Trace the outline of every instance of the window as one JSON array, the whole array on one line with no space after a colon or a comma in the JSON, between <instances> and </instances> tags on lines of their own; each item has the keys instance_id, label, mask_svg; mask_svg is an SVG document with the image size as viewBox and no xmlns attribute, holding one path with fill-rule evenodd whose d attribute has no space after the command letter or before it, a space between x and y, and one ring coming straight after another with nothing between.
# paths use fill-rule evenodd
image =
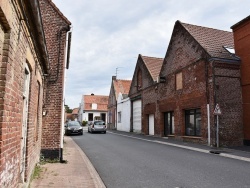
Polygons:
<instances>
[{"instance_id":1,"label":"window","mask_svg":"<svg viewBox=\"0 0 250 188\"><path fill-rule=\"evenodd\" d=\"M93 113L89 113L88 116L88 121L93 121Z\"/></svg>"},{"instance_id":2,"label":"window","mask_svg":"<svg viewBox=\"0 0 250 188\"><path fill-rule=\"evenodd\" d=\"M92 103L92 105L91 105L93 110L97 110L97 104L96 103Z\"/></svg>"},{"instance_id":3,"label":"window","mask_svg":"<svg viewBox=\"0 0 250 188\"><path fill-rule=\"evenodd\" d=\"M175 134L174 119L174 112L167 112L165 113L164 114L164 132L165 136L170 135L171 135Z\"/></svg>"},{"instance_id":4,"label":"window","mask_svg":"<svg viewBox=\"0 0 250 188\"><path fill-rule=\"evenodd\" d=\"M182 77L182 72L180 72L176 74L176 90L182 89L183 88Z\"/></svg>"},{"instance_id":5,"label":"window","mask_svg":"<svg viewBox=\"0 0 250 188\"><path fill-rule=\"evenodd\" d=\"M199 109L195 109L191 110L186 110L185 113L185 134L188 136L201 136L201 110Z\"/></svg>"},{"instance_id":6,"label":"window","mask_svg":"<svg viewBox=\"0 0 250 188\"><path fill-rule=\"evenodd\" d=\"M118 112L118 122L121 123L121 112Z\"/></svg>"}]
</instances>

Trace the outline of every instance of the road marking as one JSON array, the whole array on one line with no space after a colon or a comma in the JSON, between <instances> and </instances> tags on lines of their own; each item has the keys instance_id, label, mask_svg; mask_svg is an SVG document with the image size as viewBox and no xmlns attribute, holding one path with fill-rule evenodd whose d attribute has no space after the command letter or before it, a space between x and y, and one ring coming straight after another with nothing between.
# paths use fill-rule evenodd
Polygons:
<instances>
[{"instance_id":1,"label":"road marking","mask_svg":"<svg viewBox=\"0 0 250 188\"><path fill-rule=\"evenodd\" d=\"M210 150L201 149L187 146L180 145L171 143L163 142L164 141L151 140L140 138L139 138L132 136L125 135L117 133L107 131L109 132L109 133L118 135L131 138L145 141L150 142L151 142L167 145L176 147L190 150L199 152L211 154L210 151ZM224 153L219 153L221 154L217 154L223 157L234 159L240 160L248 162L250 162L250 158L238 156Z\"/></svg>"}]
</instances>

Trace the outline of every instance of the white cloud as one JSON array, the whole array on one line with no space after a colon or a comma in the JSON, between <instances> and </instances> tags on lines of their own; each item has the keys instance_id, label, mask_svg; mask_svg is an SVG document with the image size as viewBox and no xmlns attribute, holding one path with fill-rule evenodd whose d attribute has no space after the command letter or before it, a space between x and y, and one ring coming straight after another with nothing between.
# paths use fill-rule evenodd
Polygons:
<instances>
[{"instance_id":1,"label":"white cloud","mask_svg":"<svg viewBox=\"0 0 250 188\"><path fill-rule=\"evenodd\" d=\"M67 18L72 22L73 28L71 56L70 67L67 73L66 94L66 103L72 108L77 107L81 100L82 94L89 94L93 93L103 95L109 95L109 91L112 77L116 72L116 67L123 67L118 69L118 78L125 79L132 78L138 55L139 54L164 58L176 19L186 23L231 31L231 26L249 15L250 0L242 0L239 4L239 0L222 0L218 1L212 0L208 1L188 0L136 0L132 1L122 0L94 0L90 1L84 0L52 0L56 5Z\"/></svg>"}]
</instances>

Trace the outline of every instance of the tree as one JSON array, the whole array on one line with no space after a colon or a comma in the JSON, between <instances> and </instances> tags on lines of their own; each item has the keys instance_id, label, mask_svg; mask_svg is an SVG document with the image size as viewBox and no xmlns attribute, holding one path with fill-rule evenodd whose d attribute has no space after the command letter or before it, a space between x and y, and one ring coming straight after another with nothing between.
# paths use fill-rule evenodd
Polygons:
<instances>
[{"instance_id":1,"label":"tree","mask_svg":"<svg viewBox=\"0 0 250 188\"><path fill-rule=\"evenodd\" d=\"M65 109L66 113L72 113L73 110L68 107L70 106L66 105L65 104Z\"/></svg>"}]
</instances>

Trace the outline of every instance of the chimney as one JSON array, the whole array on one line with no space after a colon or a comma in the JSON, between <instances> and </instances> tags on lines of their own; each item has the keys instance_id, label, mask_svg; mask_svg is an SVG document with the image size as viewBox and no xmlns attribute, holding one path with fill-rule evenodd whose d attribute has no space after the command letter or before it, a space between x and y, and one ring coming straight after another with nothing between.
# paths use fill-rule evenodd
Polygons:
<instances>
[{"instance_id":1,"label":"chimney","mask_svg":"<svg viewBox=\"0 0 250 188\"><path fill-rule=\"evenodd\" d=\"M112 76L112 80L116 80L116 76Z\"/></svg>"}]
</instances>

